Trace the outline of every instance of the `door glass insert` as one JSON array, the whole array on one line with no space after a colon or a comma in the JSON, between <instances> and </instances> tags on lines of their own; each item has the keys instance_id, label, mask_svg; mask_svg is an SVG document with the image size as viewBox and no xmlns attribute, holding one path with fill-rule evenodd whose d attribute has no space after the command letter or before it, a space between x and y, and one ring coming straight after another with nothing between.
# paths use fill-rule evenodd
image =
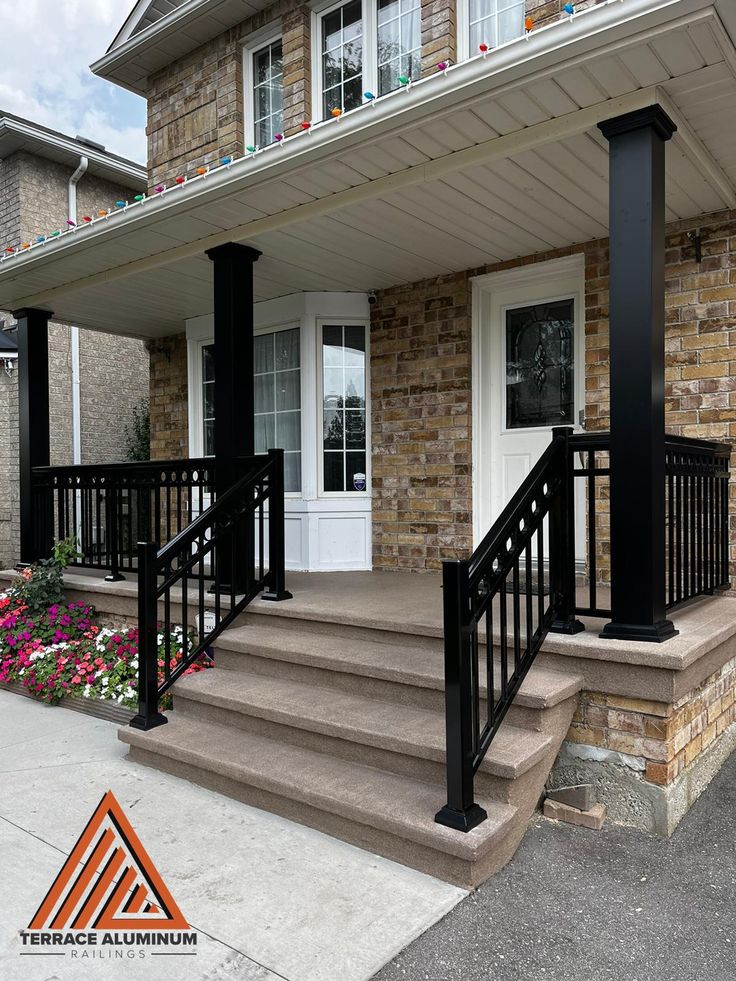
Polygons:
<instances>
[{"instance_id":1,"label":"door glass insert","mask_svg":"<svg viewBox=\"0 0 736 981\"><path fill-rule=\"evenodd\" d=\"M507 310L505 330L506 350L505 380L506 390L506 429L538 428L574 424L574 300L572 298L535 304Z\"/></svg>"}]
</instances>

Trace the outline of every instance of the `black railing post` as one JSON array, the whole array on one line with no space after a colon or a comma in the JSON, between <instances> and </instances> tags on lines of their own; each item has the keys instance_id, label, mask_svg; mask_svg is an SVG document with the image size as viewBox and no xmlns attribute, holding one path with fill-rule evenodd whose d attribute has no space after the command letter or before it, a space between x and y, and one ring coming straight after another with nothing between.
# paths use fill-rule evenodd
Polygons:
<instances>
[{"instance_id":1,"label":"black railing post","mask_svg":"<svg viewBox=\"0 0 736 981\"><path fill-rule=\"evenodd\" d=\"M139 632L138 655L138 714L130 721L130 726L145 731L167 723L167 717L158 711L158 647L157 643L158 617L156 563L158 548L157 544L140 542L138 546L138 618Z\"/></svg>"},{"instance_id":2,"label":"black railing post","mask_svg":"<svg viewBox=\"0 0 736 981\"><path fill-rule=\"evenodd\" d=\"M34 488L33 470L37 467L48 467L50 461L49 387L48 358L48 322L52 314L47 311L29 308L15 311L14 315L17 321L18 368L19 460L20 559L22 563L27 564L49 556L53 543L47 534L53 506L51 485Z\"/></svg>"},{"instance_id":3,"label":"black railing post","mask_svg":"<svg viewBox=\"0 0 736 981\"><path fill-rule=\"evenodd\" d=\"M269 585L260 598L265 600L280 601L294 598L286 588L285 579L285 519L284 496L284 449L270 449L268 454L270 459L268 537L269 544L268 557L269 570L268 577Z\"/></svg>"},{"instance_id":4,"label":"black railing post","mask_svg":"<svg viewBox=\"0 0 736 981\"><path fill-rule=\"evenodd\" d=\"M574 456L570 441L573 430L569 427L554 427L552 433L553 440L560 439L564 443L560 460L560 484L559 493L555 494L550 510L550 582L551 600L556 615L549 631L560 634L575 634L585 630L584 625L576 617L575 525ZM590 521L595 521L595 511L590 516Z\"/></svg>"},{"instance_id":5,"label":"black railing post","mask_svg":"<svg viewBox=\"0 0 736 981\"><path fill-rule=\"evenodd\" d=\"M105 514L107 547L110 564L110 571L104 580L108 582L115 582L122 581L126 578L120 573L120 531L121 509L119 505L119 489L108 486L105 495Z\"/></svg>"},{"instance_id":6,"label":"black railing post","mask_svg":"<svg viewBox=\"0 0 736 981\"><path fill-rule=\"evenodd\" d=\"M473 649L470 619L469 564L467 560L443 562L443 601L444 613L446 736L447 804L435 815L435 822L467 833L487 818L487 812L474 801L474 706L478 693L474 692ZM492 645L492 637L486 641Z\"/></svg>"}]
</instances>

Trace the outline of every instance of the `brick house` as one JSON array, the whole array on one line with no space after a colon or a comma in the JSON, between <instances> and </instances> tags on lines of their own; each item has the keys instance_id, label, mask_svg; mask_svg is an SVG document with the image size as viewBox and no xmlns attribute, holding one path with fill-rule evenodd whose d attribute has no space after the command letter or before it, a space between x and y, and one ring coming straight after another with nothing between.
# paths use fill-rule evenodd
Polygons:
<instances>
[{"instance_id":1,"label":"brick house","mask_svg":"<svg viewBox=\"0 0 736 981\"><path fill-rule=\"evenodd\" d=\"M736 85L736 15L729 0L563 0L278 2L140 0L94 72L148 98L148 195L45 249L17 247L0 262L0 302L19 309L29 385L50 308L76 323L150 339L154 492L119 476L116 488L148 544L112 555L113 578L138 572L139 607L129 582L94 597L155 630L156 614L197 624L200 650L214 644L219 671L160 685L142 669L140 714L122 734L134 757L462 883L476 884L511 856L545 783L593 782L613 819L669 835L736 743L736 619L729 578L736 547L729 459L736 424L731 350L735 320L736 154L732 139ZM49 421L42 411L29 418L27 482L58 530L70 500L44 464ZM157 698L174 683L177 709L164 727ZM23 546L29 559L44 548L29 527ZM446 767L449 804L433 812Z\"/></svg>"},{"instance_id":2,"label":"brick house","mask_svg":"<svg viewBox=\"0 0 736 981\"><path fill-rule=\"evenodd\" d=\"M123 196L131 196L147 186L144 169L84 140L69 138L32 122L0 111L0 241L4 243L32 240L69 226L70 193L75 194L79 216L91 215ZM96 333L63 323L52 322L49 327L49 407L54 433L50 459L54 465L104 463L124 458L123 428L135 406L148 396L148 356L141 341L126 337ZM17 347L12 330L14 320L10 312L0 312L4 334L0 338L0 360L6 369L0 378L0 414L5 428L0 444L0 562L5 569L18 560L19 532ZM85 172L78 169L82 160L87 160Z\"/></svg>"}]
</instances>

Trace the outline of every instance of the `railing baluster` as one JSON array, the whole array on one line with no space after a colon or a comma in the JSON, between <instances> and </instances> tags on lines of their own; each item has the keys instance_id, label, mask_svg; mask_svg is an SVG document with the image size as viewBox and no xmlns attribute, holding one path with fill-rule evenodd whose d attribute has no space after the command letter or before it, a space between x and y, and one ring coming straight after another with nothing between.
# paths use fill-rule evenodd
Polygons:
<instances>
[{"instance_id":1,"label":"railing baluster","mask_svg":"<svg viewBox=\"0 0 736 981\"><path fill-rule=\"evenodd\" d=\"M168 719L158 711L157 625L157 581L156 577L157 547L154 543L138 543L138 621L139 625L138 674L138 713L130 723L131 727L147 730L166 723Z\"/></svg>"}]
</instances>

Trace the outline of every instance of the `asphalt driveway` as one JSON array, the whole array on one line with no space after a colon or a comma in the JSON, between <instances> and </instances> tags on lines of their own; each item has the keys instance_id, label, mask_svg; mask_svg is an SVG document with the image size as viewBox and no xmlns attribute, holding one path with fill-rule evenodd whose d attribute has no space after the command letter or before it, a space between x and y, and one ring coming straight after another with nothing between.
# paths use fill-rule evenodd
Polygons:
<instances>
[{"instance_id":1,"label":"asphalt driveway","mask_svg":"<svg viewBox=\"0 0 736 981\"><path fill-rule=\"evenodd\" d=\"M701 797L670 840L661 840L640 832L609 825L596 833L538 818L511 863L422 936L375 976L374 981L571 981L732 981L736 978L736 753Z\"/></svg>"}]
</instances>

